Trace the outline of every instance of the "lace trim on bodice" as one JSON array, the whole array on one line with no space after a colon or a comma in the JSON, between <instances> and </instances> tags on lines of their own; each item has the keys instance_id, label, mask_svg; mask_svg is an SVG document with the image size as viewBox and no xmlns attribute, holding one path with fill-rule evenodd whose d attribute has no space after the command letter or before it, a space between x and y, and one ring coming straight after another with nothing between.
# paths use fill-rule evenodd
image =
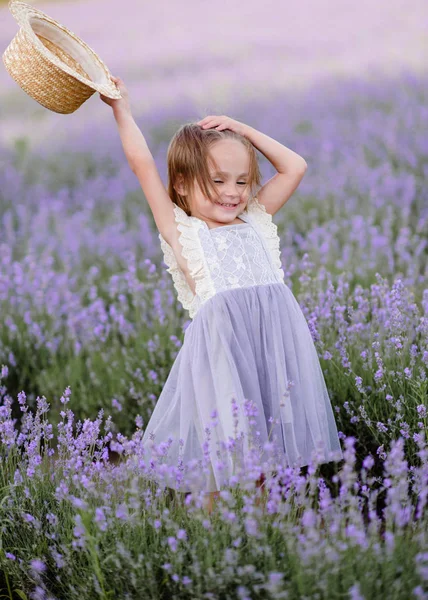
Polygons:
<instances>
[{"instance_id":1,"label":"lace trim on bodice","mask_svg":"<svg viewBox=\"0 0 428 600\"><path fill-rule=\"evenodd\" d=\"M196 296L192 291L177 261L173 250L160 233L158 235L164 256L164 260L172 277L178 300L189 313L190 318L194 317L200 305L214 295L216 291L199 234L201 227L203 235L210 236L210 230L204 221L193 216L189 216L178 205L174 204L175 219L177 223L177 228L180 233L179 238L182 256L186 259L191 277L195 283ZM242 220L251 222L258 229L261 236L276 268L278 281L284 281L284 273L281 266L280 249L280 241L277 231L277 227L271 216L257 198L253 197L247 205L247 211L238 215ZM214 253L209 257L211 269L220 268L216 254Z\"/></svg>"}]
</instances>

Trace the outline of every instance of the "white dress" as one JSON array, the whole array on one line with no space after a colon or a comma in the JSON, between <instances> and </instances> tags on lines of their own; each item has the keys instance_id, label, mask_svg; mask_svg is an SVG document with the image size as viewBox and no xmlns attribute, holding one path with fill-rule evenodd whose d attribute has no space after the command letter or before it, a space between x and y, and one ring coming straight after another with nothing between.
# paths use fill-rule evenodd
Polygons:
<instances>
[{"instance_id":1,"label":"white dress","mask_svg":"<svg viewBox=\"0 0 428 600\"><path fill-rule=\"evenodd\" d=\"M285 284L280 255L280 241L271 216L257 198L252 198L239 218L242 222L210 229L203 220L186 214L179 206L174 206L181 256L159 235L165 262L172 277L178 298L192 320L184 334L184 339L144 433L143 442L147 466L152 461L175 467L177 476L166 476L168 486L183 491L191 490L180 482L180 474L192 458L201 464L204 456L209 458L209 472L202 486L206 491L218 491L234 472L234 459L223 444L236 437L231 401L236 401L239 419L238 434L244 435L243 450L248 449L251 433L261 449L266 441L274 441L285 464L292 466L308 464L313 450L323 447L324 462L343 457L333 412L315 346L303 313L289 287ZM184 257L187 263L195 292L191 288L181 266ZM258 414L249 418L243 407L249 400ZM168 446L167 455L159 459L159 446ZM208 450L206 431L207 425L210 429ZM216 427L212 425L213 410L217 420ZM156 467L150 475L156 480Z\"/></svg>"}]
</instances>

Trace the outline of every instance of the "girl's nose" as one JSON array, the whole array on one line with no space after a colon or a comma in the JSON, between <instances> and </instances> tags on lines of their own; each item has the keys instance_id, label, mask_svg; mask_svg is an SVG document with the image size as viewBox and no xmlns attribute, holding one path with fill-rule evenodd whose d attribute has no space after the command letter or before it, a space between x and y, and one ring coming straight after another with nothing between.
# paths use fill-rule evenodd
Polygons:
<instances>
[{"instance_id":1,"label":"girl's nose","mask_svg":"<svg viewBox=\"0 0 428 600\"><path fill-rule=\"evenodd\" d=\"M230 186L226 192L227 197L228 196L235 196L240 195L240 191L239 186L233 186L232 184L231 188Z\"/></svg>"}]
</instances>

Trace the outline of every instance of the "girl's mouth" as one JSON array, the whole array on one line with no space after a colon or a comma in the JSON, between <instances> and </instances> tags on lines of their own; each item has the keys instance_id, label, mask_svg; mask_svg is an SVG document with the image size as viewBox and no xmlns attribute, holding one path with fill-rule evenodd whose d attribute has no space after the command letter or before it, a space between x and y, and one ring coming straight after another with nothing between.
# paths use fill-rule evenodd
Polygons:
<instances>
[{"instance_id":1,"label":"girl's mouth","mask_svg":"<svg viewBox=\"0 0 428 600\"><path fill-rule=\"evenodd\" d=\"M226 210L234 210L232 209L236 208L237 204L223 204L216 201L215 200L215 204L219 205L220 206Z\"/></svg>"}]
</instances>

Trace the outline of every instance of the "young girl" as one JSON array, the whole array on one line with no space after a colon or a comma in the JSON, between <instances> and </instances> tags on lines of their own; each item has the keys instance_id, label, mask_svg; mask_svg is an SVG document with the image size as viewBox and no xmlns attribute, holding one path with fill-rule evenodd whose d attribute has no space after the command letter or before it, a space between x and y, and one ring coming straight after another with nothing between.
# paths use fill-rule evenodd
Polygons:
<instances>
[{"instance_id":1,"label":"young girl","mask_svg":"<svg viewBox=\"0 0 428 600\"><path fill-rule=\"evenodd\" d=\"M165 262L172 277L178 298L192 320L184 335L184 342L176 358L145 431L143 442L149 456L154 444L169 444L167 464L177 466L180 458L185 466L192 459L203 460L206 428L215 418L216 426L210 428L209 455L210 459L209 474L203 489L209 493L210 504L233 471L233 463L221 444L235 437L233 409L239 418L239 431L249 435L250 425L243 406L249 399L256 410L252 414L260 445L273 439L279 444L286 464L303 466L309 463L312 451L322 449L324 462L332 460L330 451L340 460L342 454L335 421L318 356L306 321L298 303L284 280L280 256L280 241L272 217L294 193L308 168L304 159L278 142L249 126L225 116L207 116L199 122L183 125L173 137L168 150L168 187L166 191L144 138L132 117L127 90L121 78L113 78L123 97L119 100L102 99L113 108L125 154L132 170L139 180L154 217ZM261 179L255 147L271 162L278 172L255 193ZM168 486L185 491L182 486L170 479Z\"/></svg>"}]
</instances>

